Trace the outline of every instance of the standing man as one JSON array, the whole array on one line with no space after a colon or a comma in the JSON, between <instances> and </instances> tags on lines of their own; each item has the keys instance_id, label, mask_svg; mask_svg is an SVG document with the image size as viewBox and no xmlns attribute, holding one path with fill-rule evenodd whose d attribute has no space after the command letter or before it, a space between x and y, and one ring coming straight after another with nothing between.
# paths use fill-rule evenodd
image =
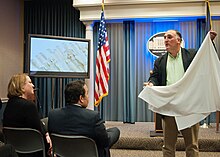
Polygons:
<instances>
[{"instance_id":1,"label":"standing man","mask_svg":"<svg viewBox=\"0 0 220 157\"><path fill-rule=\"evenodd\" d=\"M185 72L189 66L194 57L196 53L195 51L190 51L181 47L182 37L181 33L175 30L168 30L164 36L164 41L167 53L163 55L156 60L155 60L153 72L150 77L148 82L144 84L147 86L163 86L170 85L175 83L182 78ZM164 157L175 157L176 144L178 135L178 131L176 123L175 118L171 116L167 116L163 115L163 126L164 140L164 144L162 149ZM188 128L181 130L184 140L186 148L186 157L198 157L199 155L198 140L199 124L196 124ZM213 31L210 31L212 41L217 34Z\"/></svg>"},{"instance_id":2,"label":"standing man","mask_svg":"<svg viewBox=\"0 0 220 157\"><path fill-rule=\"evenodd\" d=\"M118 128L114 127L115 128L110 128L106 130L103 119L101 120L98 112L87 109L86 108L88 105L88 88L85 83L85 82L81 80L77 80L66 85L65 90L65 95L66 105L64 108L52 110L49 114L48 121L48 129L50 133L55 133L67 135L80 135L88 137L94 140L96 143L99 155L99 157L110 157L110 152L109 150L113 144L117 142L120 136L120 132Z\"/></svg>"}]
</instances>

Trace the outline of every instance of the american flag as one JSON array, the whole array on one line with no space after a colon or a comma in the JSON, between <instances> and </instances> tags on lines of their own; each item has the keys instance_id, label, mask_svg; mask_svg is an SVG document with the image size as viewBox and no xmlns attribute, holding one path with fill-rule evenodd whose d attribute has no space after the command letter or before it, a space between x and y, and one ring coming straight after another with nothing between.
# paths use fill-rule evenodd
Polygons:
<instances>
[{"instance_id":1,"label":"american flag","mask_svg":"<svg viewBox=\"0 0 220 157\"><path fill-rule=\"evenodd\" d=\"M94 94L95 100L95 106L98 106L101 101L103 97L108 95L108 90L109 72L110 53L108 39L105 23L104 10L104 5L102 2L101 21L100 19L99 32L99 39L97 51L96 66L96 71L95 86L95 90Z\"/></svg>"}]
</instances>

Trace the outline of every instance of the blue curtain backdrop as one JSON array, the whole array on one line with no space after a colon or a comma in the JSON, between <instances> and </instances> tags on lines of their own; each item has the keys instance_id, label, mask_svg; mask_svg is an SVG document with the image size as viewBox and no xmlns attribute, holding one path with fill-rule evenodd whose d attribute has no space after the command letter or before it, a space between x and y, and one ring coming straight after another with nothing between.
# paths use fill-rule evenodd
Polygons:
<instances>
[{"instance_id":1,"label":"blue curtain backdrop","mask_svg":"<svg viewBox=\"0 0 220 157\"><path fill-rule=\"evenodd\" d=\"M123 96L124 100L124 104L123 105L125 113L123 118L123 122L127 122L134 123L136 120L135 116L136 110L136 95L135 84L136 80L135 73L135 64L136 60L134 59L135 57L135 33L135 25L134 21L125 21L123 24L123 29L124 41L123 46L124 44L124 59L122 63L123 64L124 63L124 69L123 88L123 93L125 93L125 96Z\"/></svg>"}]
</instances>

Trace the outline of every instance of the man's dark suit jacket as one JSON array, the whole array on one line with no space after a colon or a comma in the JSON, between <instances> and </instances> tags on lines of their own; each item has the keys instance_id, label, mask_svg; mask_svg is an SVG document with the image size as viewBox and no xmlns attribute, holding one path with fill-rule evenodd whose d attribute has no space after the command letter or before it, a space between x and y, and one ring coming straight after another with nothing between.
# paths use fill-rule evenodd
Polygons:
<instances>
[{"instance_id":1,"label":"man's dark suit jacket","mask_svg":"<svg viewBox=\"0 0 220 157\"><path fill-rule=\"evenodd\" d=\"M168 53L165 53L165 54L161 56L157 59L155 60L153 72L150 77L149 80L151 82L156 86L166 86L166 77L167 79L166 67L168 55ZM193 59L196 53L196 51L192 49L188 50L183 48L181 48L182 59L183 61L184 71L186 71Z\"/></svg>"},{"instance_id":2,"label":"man's dark suit jacket","mask_svg":"<svg viewBox=\"0 0 220 157\"><path fill-rule=\"evenodd\" d=\"M108 147L109 143L108 136L104 123L100 118L98 112L83 108L80 106L72 105L68 105L64 108L51 110L48 117L48 129L49 133L57 133L67 135L82 135L93 139L96 143L99 154L99 157L101 157L105 156L104 153L105 153L104 148Z\"/></svg>"}]
</instances>

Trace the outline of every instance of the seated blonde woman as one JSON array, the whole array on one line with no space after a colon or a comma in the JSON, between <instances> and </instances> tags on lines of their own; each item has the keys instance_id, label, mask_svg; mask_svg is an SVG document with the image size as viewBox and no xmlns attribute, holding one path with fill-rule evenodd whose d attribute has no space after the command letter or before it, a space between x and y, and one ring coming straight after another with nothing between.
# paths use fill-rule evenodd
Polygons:
<instances>
[{"instance_id":1,"label":"seated blonde woman","mask_svg":"<svg viewBox=\"0 0 220 157\"><path fill-rule=\"evenodd\" d=\"M45 138L45 146L47 151L47 155L49 156L51 148L51 141L49 135L45 130L38 113L37 108L34 102L33 103L34 91L34 86L30 78L27 74L19 74L12 76L12 77L9 82L8 87L8 93L7 95L9 99L3 114L3 126L10 127L30 128L35 129L40 131ZM31 157L36 156L42 156L41 151L40 153L30 154ZM19 157L21 156L19 153Z\"/></svg>"}]
</instances>

